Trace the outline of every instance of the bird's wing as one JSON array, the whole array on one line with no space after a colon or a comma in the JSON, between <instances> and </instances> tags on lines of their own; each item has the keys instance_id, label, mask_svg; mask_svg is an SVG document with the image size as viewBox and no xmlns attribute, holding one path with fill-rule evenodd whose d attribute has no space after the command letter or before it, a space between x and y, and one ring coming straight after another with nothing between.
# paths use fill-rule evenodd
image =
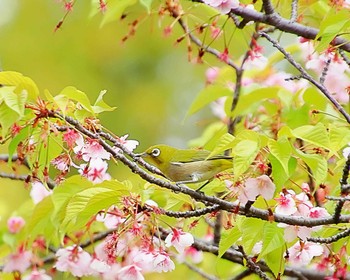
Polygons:
<instances>
[{"instance_id":1,"label":"bird's wing","mask_svg":"<svg viewBox=\"0 0 350 280\"><path fill-rule=\"evenodd\" d=\"M200 161L208 160L223 159L232 159L232 156L218 155L207 158L212 153L206 150L178 150L172 159L172 162L177 162L182 163ZM182 160L185 158L187 160Z\"/></svg>"}]
</instances>

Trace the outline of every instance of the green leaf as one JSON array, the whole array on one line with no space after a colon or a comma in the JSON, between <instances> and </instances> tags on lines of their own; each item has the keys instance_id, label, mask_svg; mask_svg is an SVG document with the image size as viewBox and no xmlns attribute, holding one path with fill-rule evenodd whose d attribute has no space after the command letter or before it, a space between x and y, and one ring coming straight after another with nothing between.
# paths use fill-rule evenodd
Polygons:
<instances>
[{"instance_id":1,"label":"green leaf","mask_svg":"<svg viewBox=\"0 0 350 280\"><path fill-rule=\"evenodd\" d=\"M61 223L65 216L67 205L70 199L76 194L85 189L93 186L92 183L85 178L79 175L75 175L68 178L62 183L55 188L52 195L54 209L52 215L52 221L57 221L55 222Z\"/></svg>"},{"instance_id":2,"label":"green leaf","mask_svg":"<svg viewBox=\"0 0 350 280\"><path fill-rule=\"evenodd\" d=\"M284 256L285 252L285 248L282 246L267 254L264 259L267 265L271 270L275 276L276 278L278 275L278 274L283 272L285 267L285 260Z\"/></svg>"},{"instance_id":3,"label":"green leaf","mask_svg":"<svg viewBox=\"0 0 350 280\"><path fill-rule=\"evenodd\" d=\"M116 1L110 1L108 2L108 6L106 12L105 12L101 23L101 27L110 22L117 20L119 20L123 14L126 8L127 8L133 5L138 1L134 0L118 0Z\"/></svg>"},{"instance_id":4,"label":"green leaf","mask_svg":"<svg viewBox=\"0 0 350 280\"><path fill-rule=\"evenodd\" d=\"M318 185L324 182L327 176L328 167L327 164L327 160L320 155L316 154L307 154L297 149L295 149L295 150L298 155L310 168L315 179L316 183L316 185Z\"/></svg>"},{"instance_id":5,"label":"green leaf","mask_svg":"<svg viewBox=\"0 0 350 280\"><path fill-rule=\"evenodd\" d=\"M232 95L232 90L230 90L227 86L217 85L209 85L202 90L196 98L190 107L189 111L187 113L185 118L197 112L205 106L221 97L225 96L229 96Z\"/></svg>"},{"instance_id":6,"label":"green leaf","mask_svg":"<svg viewBox=\"0 0 350 280\"><path fill-rule=\"evenodd\" d=\"M297 160L293 157L291 157L288 163L288 173L286 173L280 161L275 157L271 154L269 156L269 160L272 166L272 176L274 180L273 180L276 186L277 190L283 189L282 188L287 180L291 177L287 174L293 174L296 168L297 164Z\"/></svg>"},{"instance_id":7,"label":"green leaf","mask_svg":"<svg viewBox=\"0 0 350 280\"><path fill-rule=\"evenodd\" d=\"M244 220L241 227L242 233L242 244L247 254L251 254L251 252L253 248L256 243L262 240L262 234L261 234L264 228L264 224L267 222L257 219L253 219L249 218Z\"/></svg>"},{"instance_id":8,"label":"green leaf","mask_svg":"<svg viewBox=\"0 0 350 280\"><path fill-rule=\"evenodd\" d=\"M7 106L17 113L18 113L18 115L22 117L24 115L25 103L27 100L27 92L25 91L21 91L20 93L16 93L15 90L15 86L2 86L4 87L0 87L0 100L4 100Z\"/></svg>"},{"instance_id":9,"label":"green leaf","mask_svg":"<svg viewBox=\"0 0 350 280\"><path fill-rule=\"evenodd\" d=\"M18 113L13 110L6 105L4 101L3 103L0 104L0 126L2 134L2 137L6 137L4 136L9 132L9 128L17 121L18 121L19 117Z\"/></svg>"},{"instance_id":10,"label":"green leaf","mask_svg":"<svg viewBox=\"0 0 350 280\"><path fill-rule=\"evenodd\" d=\"M37 85L29 78L24 76L20 73L11 71L4 71L0 72L0 84L4 85L5 86L15 86L16 88L15 92L18 94L25 90L28 94L30 100L35 101L39 95L39 91Z\"/></svg>"},{"instance_id":11,"label":"green leaf","mask_svg":"<svg viewBox=\"0 0 350 280\"><path fill-rule=\"evenodd\" d=\"M56 102L60 101L61 107L60 105L60 109L64 111L61 112L66 112L66 106L70 99L80 103L82 107L86 110L91 113L94 113L89 100L86 94L83 92L72 86L68 86L61 91L59 95L55 96L55 98Z\"/></svg>"},{"instance_id":12,"label":"green leaf","mask_svg":"<svg viewBox=\"0 0 350 280\"><path fill-rule=\"evenodd\" d=\"M270 253L285 246L284 236L283 231L283 229L278 227L276 223L265 223L263 231L263 238L262 236L263 243L261 251L259 255L259 259L262 259L265 255Z\"/></svg>"},{"instance_id":13,"label":"green leaf","mask_svg":"<svg viewBox=\"0 0 350 280\"><path fill-rule=\"evenodd\" d=\"M235 117L239 115L244 115L257 109L260 105L262 101L266 99L277 98L278 94L281 89L280 87L267 87L265 88L261 88L251 91L250 93L241 95L234 111L230 112L231 111L230 107L228 112L226 112L228 116ZM231 94L232 96L232 91Z\"/></svg>"},{"instance_id":14,"label":"green leaf","mask_svg":"<svg viewBox=\"0 0 350 280\"><path fill-rule=\"evenodd\" d=\"M329 135L330 139L331 147L334 151L338 151L340 150L346 145L350 142L350 131L348 127L344 127L340 126L330 125L329 128Z\"/></svg>"},{"instance_id":15,"label":"green leaf","mask_svg":"<svg viewBox=\"0 0 350 280\"><path fill-rule=\"evenodd\" d=\"M233 141L235 138L232 134L226 133L225 134L221 136L218 140L216 145L214 149L210 154L208 157L209 158L215 155L221 154L222 153L226 150L230 149L235 146Z\"/></svg>"},{"instance_id":16,"label":"green leaf","mask_svg":"<svg viewBox=\"0 0 350 280\"><path fill-rule=\"evenodd\" d=\"M326 127L321 123L317 123L315 126L309 125L302 126L295 129L292 132L294 136L308 142L320 147L324 148L328 150L332 150L332 148L330 144L329 135Z\"/></svg>"},{"instance_id":17,"label":"green leaf","mask_svg":"<svg viewBox=\"0 0 350 280\"><path fill-rule=\"evenodd\" d=\"M30 131L31 127L29 126L27 126L22 129L21 129L19 133L14 137L13 138L9 144L8 148L9 158L9 164L11 163L12 159L12 157L16 151L17 148L20 142L21 142L25 139L29 138L30 136Z\"/></svg>"},{"instance_id":18,"label":"green leaf","mask_svg":"<svg viewBox=\"0 0 350 280\"><path fill-rule=\"evenodd\" d=\"M236 226L228 230L223 231L221 237L219 245L219 252L218 257L221 258L224 253L233 246L242 235L242 234L238 228Z\"/></svg>"},{"instance_id":19,"label":"green leaf","mask_svg":"<svg viewBox=\"0 0 350 280\"><path fill-rule=\"evenodd\" d=\"M29 237L34 238L38 235L43 235L47 237L51 236L59 224L51 221L51 215L53 211L53 202L51 196L47 196L35 206L33 213L30 220L27 228Z\"/></svg>"},{"instance_id":20,"label":"green leaf","mask_svg":"<svg viewBox=\"0 0 350 280\"><path fill-rule=\"evenodd\" d=\"M107 181L95 185L82 191L74 195L69 201L66 207L66 213L62 225L66 230L78 229L84 226L89 220L92 216L96 214L100 211L104 209L108 209L110 206L120 204L120 199L123 195L127 195L130 193L123 184L119 182L115 181Z\"/></svg>"},{"instance_id":21,"label":"green leaf","mask_svg":"<svg viewBox=\"0 0 350 280\"><path fill-rule=\"evenodd\" d=\"M340 33L347 32L347 28L349 27L350 23L350 12L346 9L341 9L333 8L329 10L328 14L324 16L319 28L319 32L315 39L318 40L320 39L320 44L316 48L317 51L322 51L327 48L331 41Z\"/></svg>"},{"instance_id":22,"label":"green leaf","mask_svg":"<svg viewBox=\"0 0 350 280\"><path fill-rule=\"evenodd\" d=\"M98 114L102 112L108 111L112 111L116 109L116 107L112 107L105 103L103 99L103 97L107 91L106 90L102 90L104 91L101 91L94 105L92 106L94 113Z\"/></svg>"},{"instance_id":23,"label":"green leaf","mask_svg":"<svg viewBox=\"0 0 350 280\"><path fill-rule=\"evenodd\" d=\"M153 2L153 0L140 0L140 2L147 10L148 14L150 14L151 10L151 6Z\"/></svg>"},{"instance_id":24,"label":"green leaf","mask_svg":"<svg viewBox=\"0 0 350 280\"><path fill-rule=\"evenodd\" d=\"M284 172L289 178L289 166L288 166L291 155L292 149L290 144L287 138L285 137L281 137L276 141L272 139L269 139L268 146L269 149L271 154L279 161L284 170Z\"/></svg>"}]
</instances>

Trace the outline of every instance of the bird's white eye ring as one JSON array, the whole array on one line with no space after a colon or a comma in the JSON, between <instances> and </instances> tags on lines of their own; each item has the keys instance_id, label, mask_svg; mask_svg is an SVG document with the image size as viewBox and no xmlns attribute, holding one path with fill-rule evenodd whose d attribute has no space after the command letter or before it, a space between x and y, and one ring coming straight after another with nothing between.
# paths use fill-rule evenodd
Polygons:
<instances>
[{"instance_id":1,"label":"bird's white eye ring","mask_svg":"<svg viewBox=\"0 0 350 280\"><path fill-rule=\"evenodd\" d=\"M159 156L161 152L160 149L156 148L155 148L151 151L151 155L154 157L158 157Z\"/></svg>"}]
</instances>

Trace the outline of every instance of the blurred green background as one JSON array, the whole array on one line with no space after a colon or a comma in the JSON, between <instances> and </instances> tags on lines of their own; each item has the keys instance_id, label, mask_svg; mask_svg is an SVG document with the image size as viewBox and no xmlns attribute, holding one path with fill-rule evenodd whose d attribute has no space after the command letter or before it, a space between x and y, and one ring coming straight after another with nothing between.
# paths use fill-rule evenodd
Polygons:
<instances>
[{"instance_id":1,"label":"blurred green background","mask_svg":"<svg viewBox=\"0 0 350 280\"><path fill-rule=\"evenodd\" d=\"M105 97L107 103L118 108L115 111L101 115L101 123L118 135L130 134L129 139L137 139L140 143L138 152L155 143L165 143L184 148L189 139L200 136L204 125L212 116L210 112L206 111L184 120L186 112L199 90L204 87L204 73L208 66L204 64L200 65L188 62L186 40L175 46L176 39L181 34L177 26L169 37L164 37L163 28L171 23L166 16L160 23L158 15L146 16L143 7L129 8L126 19L100 26L102 16L99 14L91 18L91 1L76 1L73 10L67 17L60 30L54 32L55 27L65 14L63 4L53 0L0 0L0 66L2 70L18 71L31 78L36 82L40 90L48 89L53 95L57 94L65 87L71 85L85 92L93 103L101 90L107 90ZM3 222L29 196L22 183L2 179L0 191L0 216ZM141 20L135 35L122 44L121 40L128 32L130 23L135 19ZM111 173L121 179L127 178L131 173L120 165L109 169ZM0 164L0 171L11 171L4 164ZM6 153L6 149L0 147L0 153ZM195 49L192 56L196 56Z\"/></svg>"}]
</instances>

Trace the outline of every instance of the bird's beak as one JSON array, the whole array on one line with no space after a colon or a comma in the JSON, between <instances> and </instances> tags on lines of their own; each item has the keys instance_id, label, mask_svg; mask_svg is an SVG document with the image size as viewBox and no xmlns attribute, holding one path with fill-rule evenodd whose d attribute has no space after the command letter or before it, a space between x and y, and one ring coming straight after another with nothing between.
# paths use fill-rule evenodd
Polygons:
<instances>
[{"instance_id":1,"label":"bird's beak","mask_svg":"<svg viewBox=\"0 0 350 280\"><path fill-rule=\"evenodd\" d=\"M134 156L137 158L143 157L146 153L144 151L143 153L135 154Z\"/></svg>"}]
</instances>

